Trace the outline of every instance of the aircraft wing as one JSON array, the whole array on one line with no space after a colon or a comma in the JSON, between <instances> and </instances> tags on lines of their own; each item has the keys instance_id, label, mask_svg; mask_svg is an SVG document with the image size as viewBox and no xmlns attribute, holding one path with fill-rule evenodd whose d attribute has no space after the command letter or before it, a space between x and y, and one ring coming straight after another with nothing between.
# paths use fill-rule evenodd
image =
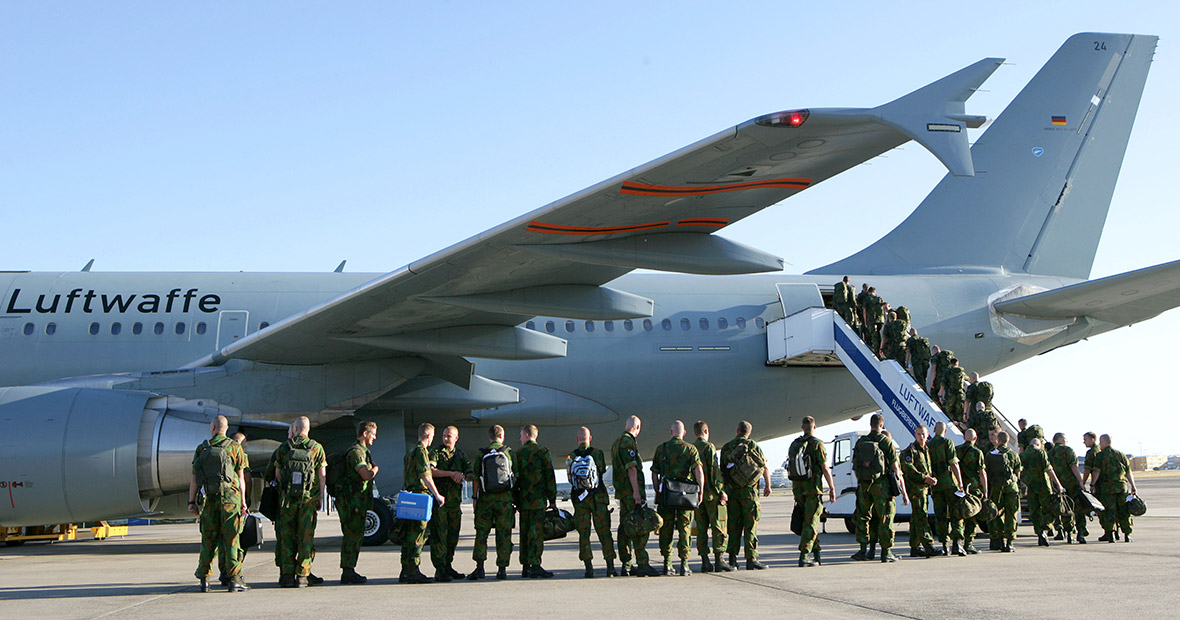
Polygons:
<instances>
[{"instance_id":1,"label":"aircraft wing","mask_svg":"<svg viewBox=\"0 0 1180 620\"><path fill-rule=\"evenodd\" d=\"M1141 322L1180 305L1180 260L1150 267L995 303L996 311L1039 319L1061 319L1077 317L1089 317L1120 326Z\"/></svg>"},{"instance_id":2,"label":"aircraft wing","mask_svg":"<svg viewBox=\"0 0 1180 620\"><path fill-rule=\"evenodd\" d=\"M586 319L623 319L652 315L652 301L600 286L636 268L711 274L746 273L781 270L782 259L711 234L835 175L915 138L957 174L973 175L965 128L979 126L986 119L963 114L963 103L1003 60L989 57L886 105L868 109L835 108L787 111L759 117L505 223L268 327L187 366L219 365L230 358L282 364L322 364L412 354L455 360L454 356L527 359L565 355L565 341L536 331L512 328L528 318L539 315Z\"/></svg>"}]
</instances>

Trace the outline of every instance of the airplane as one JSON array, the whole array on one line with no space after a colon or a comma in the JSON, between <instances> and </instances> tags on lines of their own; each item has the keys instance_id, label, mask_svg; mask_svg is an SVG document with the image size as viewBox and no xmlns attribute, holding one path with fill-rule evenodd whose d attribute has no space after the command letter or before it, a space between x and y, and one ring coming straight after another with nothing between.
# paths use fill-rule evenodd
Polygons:
<instances>
[{"instance_id":1,"label":"airplane","mask_svg":"<svg viewBox=\"0 0 1180 620\"><path fill-rule=\"evenodd\" d=\"M456 425L467 454L485 444L488 426L537 424L557 460L583 424L608 446L632 413L644 419L639 449L649 455L673 420L709 420L720 437L739 419L750 420L757 440L795 433L805 415L824 425L866 414L878 408L846 369L837 365L781 366L767 364L767 324L823 303L835 281L871 282L885 299L911 309L912 323L934 343L954 350L967 368L986 374L1095 335L1153 317L1180 304L1180 260L1092 281L1088 278L1156 44L1155 36L1085 32L1069 38L972 146L966 130L985 126L986 117L966 113L965 102L1004 60L989 57L878 108L799 108L760 116L385 274L332 273L0 273L0 459L0 525L11 527L184 513L192 455L218 413L248 435L256 470L297 415L313 419L312 436L333 452L352 443L357 420L375 420L381 433L372 455L383 466L376 482L385 495L401 488L401 464L419 424ZM912 140L929 150L949 171L907 219L878 241L846 258L800 275L782 275L782 258L720 237L719 230Z\"/></svg>"}]
</instances>

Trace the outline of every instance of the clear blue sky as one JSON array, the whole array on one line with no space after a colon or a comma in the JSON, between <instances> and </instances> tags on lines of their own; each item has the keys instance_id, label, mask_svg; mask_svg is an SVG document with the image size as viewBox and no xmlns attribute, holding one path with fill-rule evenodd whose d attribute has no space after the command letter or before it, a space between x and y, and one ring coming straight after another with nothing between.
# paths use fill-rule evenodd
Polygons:
<instances>
[{"instance_id":1,"label":"clear blue sky","mask_svg":"<svg viewBox=\"0 0 1180 620\"><path fill-rule=\"evenodd\" d=\"M1162 36L1092 275L1103 276L1179 258L1175 236L1180 220L1172 185L1180 66L1180 9L1159 2L823 3L600 2L567 9L552 3L433 2L429 3L73 3L0 1L0 198L6 233L0 247L0 269L73 270L96 257L96 270L325 271L347 258L349 271L384 272L755 115L793 107L870 106L883 103L988 55L1009 60L968 104L968 112L995 116L1069 34L1092 29ZM1173 385L1180 313L1173 313L1013 367L993 376L1004 411L1068 432L1076 446L1084 429L1112 433L1125 451L1180 452ZM911 143L726 230L726 236L782 255L797 273L830 262L871 243L902 220L945 172L931 155Z\"/></svg>"}]
</instances>

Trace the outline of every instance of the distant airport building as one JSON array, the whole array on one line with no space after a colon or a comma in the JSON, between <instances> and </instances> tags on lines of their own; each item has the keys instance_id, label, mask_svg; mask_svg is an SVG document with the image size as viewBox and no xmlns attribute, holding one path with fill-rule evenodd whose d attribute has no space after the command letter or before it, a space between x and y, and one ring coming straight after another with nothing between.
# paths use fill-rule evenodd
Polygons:
<instances>
[{"instance_id":1,"label":"distant airport building","mask_svg":"<svg viewBox=\"0 0 1180 620\"><path fill-rule=\"evenodd\" d=\"M772 488L782 488L787 487L789 483L787 471L781 467L772 471L771 476L771 482Z\"/></svg>"},{"instance_id":2,"label":"distant airport building","mask_svg":"<svg viewBox=\"0 0 1180 620\"><path fill-rule=\"evenodd\" d=\"M1148 456L1133 456L1129 458L1132 471L1148 471L1164 465L1169 461L1168 457L1156 455L1150 455Z\"/></svg>"}]
</instances>

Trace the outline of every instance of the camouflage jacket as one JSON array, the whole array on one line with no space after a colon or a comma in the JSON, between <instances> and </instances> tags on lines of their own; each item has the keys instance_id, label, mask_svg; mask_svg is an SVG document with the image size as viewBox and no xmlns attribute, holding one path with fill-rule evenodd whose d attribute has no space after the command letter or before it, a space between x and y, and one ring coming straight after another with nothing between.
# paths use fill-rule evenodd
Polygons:
<instances>
[{"instance_id":1,"label":"camouflage jacket","mask_svg":"<svg viewBox=\"0 0 1180 620\"><path fill-rule=\"evenodd\" d=\"M933 476L930 461L930 455L928 446L921 446L915 441L902 451L900 459L901 469L908 489L915 490L930 487L925 480L925 476Z\"/></svg>"},{"instance_id":2,"label":"camouflage jacket","mask_svg":"<svg viewBox=\"0 0 1180 620\"><path fill-rule=\"evenodd\" d=\"M896 319L885 325L883 333L882 347L886 355L892 357L905 350L908 338L907 332L909 328L909 323L900 319Z\"/></svg>"},{"instance_id":3,"label":"camouflage jacket","mask_svg":"<svg viewBox=\"0 0 1180 620\"><path fill-rule=\"evenodd\" d=\"M715 446L710 442L698 438L693 444L696 448L702 464L705 479L704 500L713 500L719 498L723 490L723 482L720 467L719 454Z\"/></svg>"},{"instance_id":4,"label":"camouflage jacket","mask_svg":"<svg viewBox=\"0 0 1180 620\"><path fill-rule=\"evenodd\" d=\"M435 469L462 473L466 479L471 479L473 472L472 464L466 455L457 448L449 450L443 446L431 450L430 455ZM438 492L445 497L446 504L458 506L462 496L462 482L456 482L449 477L436 477L434 481Z\"/></svg>"},{"instance_id":5,"label":"camouflage jacket","mask_svg":"<svg viewBox=\"0 0 1180 620\"><path fill-rule=\"evenodd\" d=\"M864 311L867 324L885 323L885 302L881 297L875 294L869 294L864 300Z\"/></svg>"},{"instance_id":6,"label":"camouflage jacket","mask_svg":"<svg viewBox=\"0 0 1180 620\"><path fill-rule=\"evenodd\" d=\"M965 442L955 448L960 467L960 472L965 486L978 495L982 495L982 480L985 475L984 464L984 453L971 442Z\"/></svg>"},{"instance_id":7,"label":"camouflage jacket","mask_svg":"<svg viewBox=\"0 0 1180 620\"><path fill-rule=\"evenodd\" d=\"M1128 476L1130 476L1130 468L1128 459L1122 452L1113 448L1108 448L1099 451L1094 458L1095 462L1093 468L1099 474L1097 487L1100 493L1126 493L1129 487L1128 482Z\"/></svg>"},{"instance_id":8,"label":"camouflage jacket","mask_svg":"<svg viewBox=\"0 0 1180 620\"><path fill-rule=\"evenodd\" d=\"M811 468L811 477L806 480L792 481L793 489L804 495L823 495L823 464L827 463L826 449L823 441L816 438L812 435L802 435L794 440L788 450L788 455L796 451L796 444L806 441L808 445L798 448L810 451Z\"/></svg>"},{"instance_id":9,"label":"camouflage jacket","mask_svg":"<svg viewBox=\"0 0 1180 620\"><path fill-rule=\"evenodd\" d=\"M937 354L931 357L931 365L934 369L934 384L935 392L942 384L947 368L949 368L949 359L955 356L952 350L942 350Z\"/></svg>"},{"instance_id":10,"label":"camouflage jacket","mask_svg":"<svg viewBox=\"0 0 1180 620\"><path fill-rule=\"evenodd\" d=\"M1000 427L998 419L995 413L991 408L987 408L983 411L972 411L969 416L968 426L976 431L977 435L985 440L988 438L990 430Z\"/></svg>"},{"instance_id":11,"label":"camouflage jacket","mask_svg":"<svg viewBox=\"0 0 1180 620\"><path fill-rule=\"evenodd\" d=\"M513 469L516 480L514 491L515 502L519 510L539 510L556 501L556 481L550 453L547 448L538 444L535 440L530 440L513 453L514 459Z\"/></svg>"},{"instance_id":12,"label":"camouflage jacket","mask_svg":"<svg viewBox=\"0 0 1180 620\"><path fill-rule=\"evenodd\" d=\"M1030 491L1047 493L1051 491L1049 473L1051 466L1044 450L1038 449L1025 449L1020 456L1022 471L1021 479L1027 486Z\"/></svg>"},{"instance_id":13,"label":"camouflage jacket","mask_svg":"<svg viewBox=\"0 0 1180 620\"><path fill-rule=\"evenodd\" d=\"M1072 448L1065 444L1056 444L1048 451L1048 459L1061 484L1068 493L1075 494L1081 488L1072 468L1077 463L1076 454Z\"/></svg>"},{"instance_id":14,"label":"camouflage jacket","mask_svg":"<svg viewBox=\"0 0 1180 620\"><path fill-rule=\"evenodd\" d=\"M855 303L854 296L854 292L850 284L846 284L841 280L834 285L833 302L834 305L847 305Z\"/></svg>"},{"instance_id":15,"label":"camouflage jacket","mask_svg":"<svg viewBox=\"0 0 1180 620\"><path fill-rule=\"evenodd\" d=\"M625 431L614 443L611 450L613 485L615 489L615 498L622 499L632 497L633 491L627 471L633 467L636 471L640 497L645 496L646 488L642 462L634 436Z\"/></svg>"},{"instance_id":16,"label":"camouflage jacket","mask_svg":"<svg viewBox=\"0 0 1180 620\"><path fill-rule=\"evenodd\" d=\"M695 482L694 469L702 464L696 447L677 437L673 438L657 447L653 456L651 467L651 473L653 478L686 480Z\"/></svg>"},{"instance_id":17,"label":"camouflage jacket","mask_svg":"<svg viewBox=\"0 0 1180 620\"><path fill-rule=\"evenodd\" d=\"M242 491L238 472L248 471L248 461L245 453L240 444L219 433L208 440L202 442L194 452L192 463L192 473L196 477L198 485L202 485L200 465L199 461L204 450L211 445L217 444L227 440L229 441L225 448L233 465L231 473L223 471L223 475L231 479L232 497L223 498L224 503L231 503L240 504ZM217 490L205 489L207 496L212 496Z\"/></svg>"},{"instance_id":18,"label":"camouflage jacket","mask_svg":"<svg viewBox=\"0 0 1180 620\"><path fill-rule=\"evenodd\" d=\"M432 463L427 449L420 443L416 443L405 456L403 473L404 479L404 490L419 493L428 493L428 488L424 479L431 475Z\"/></svg>"},{"instance_id":19,"label":"camouflage jacket","mask_svg":"<svg viewBox=\"0 0 1180 620\"><path fill-rule=\"evenodd\" d=\"M311 456L313 464L313 469L317 472L315 480L310 481L310 487L304 487L314 489L319 483L319 471L326 468L326 454L322 445L310 439L305 435L297 435L279 446L272 460L277 470L285 469L290 452L295 447L306 448L311 445ZM281 483L281 487L287 483Z\"/></svg>"},{"instance_id":20,"label":"camouflage jacket","mask_svg":"<svg viewBox=\"0 0 1180 620\"><path fill-rule=\"evenodd\" d=\"M858 310L863 312L865 308L867 297L868 299L869 293L866 291L860 291L855 297L855 304Z\"/></svg>"},{"instance_id":21,"label":"camouflage jacket","mask_svg":"<svg viewBox=\"0 0 1180 620\"><path fill-rule=\"evenodd\" d=\"M954 366L945 369L943 377L943 385L947 392L948 399L951 394L957 393L962 396L967 379L966 371L960 366ZM954 412L961 419L962 411Z\"/></svg>"},{"instance_id":22,"label":"camouflage jacket","mask_svg":"<svg viewBox=\"0 0 1180 620\"><path fill-rule=\"evenodd\" d=\"M372 494L372 481L361 478L358 468L362 466L373 467L373 462L368 447L358 440L345 454L345 461L347 468L344 478L348 485L344 487L350 495L364 496Z\"/></svg>"},{"instance_id":23,"label":"camouflage jacket","mask_svg":"<svg viewBox=\"0 0 1180 620\"><path fill-rule=\"evenodd\" d=\"M1083 469L1084 475L1087 475L1094 470L1096 460L1096 456L1101 450L1100 446L1096 443L1088 449L1084 458Z\"/></svg>"},{"instance_id":24,"label":"camouflage jacket","mask_svg":"<svg viewBox=\"0 0 1180 620\"><path fill-rule=\"evenodd\" d=\"M932 489L942 491L956 489L957 485L950 467L958 462L957 453L953 442L944 436L935 435L928 440L927 447L930 456L932 475L938 479L937 484Z\"/></svg>"},{"instance_id":25,"label":"camouflage jacket","mask_svg":"<svg viewBox=\"0 0 1180 620\"><path fill-rule=\"evenodd\" d=\"M906 348L910 355L911 361L911 366L915 363L919 363L923 360L928 360L930 356L930 346L929 339L924 337L911 337L906 340Z\"/></svg>"}]
</instances>

